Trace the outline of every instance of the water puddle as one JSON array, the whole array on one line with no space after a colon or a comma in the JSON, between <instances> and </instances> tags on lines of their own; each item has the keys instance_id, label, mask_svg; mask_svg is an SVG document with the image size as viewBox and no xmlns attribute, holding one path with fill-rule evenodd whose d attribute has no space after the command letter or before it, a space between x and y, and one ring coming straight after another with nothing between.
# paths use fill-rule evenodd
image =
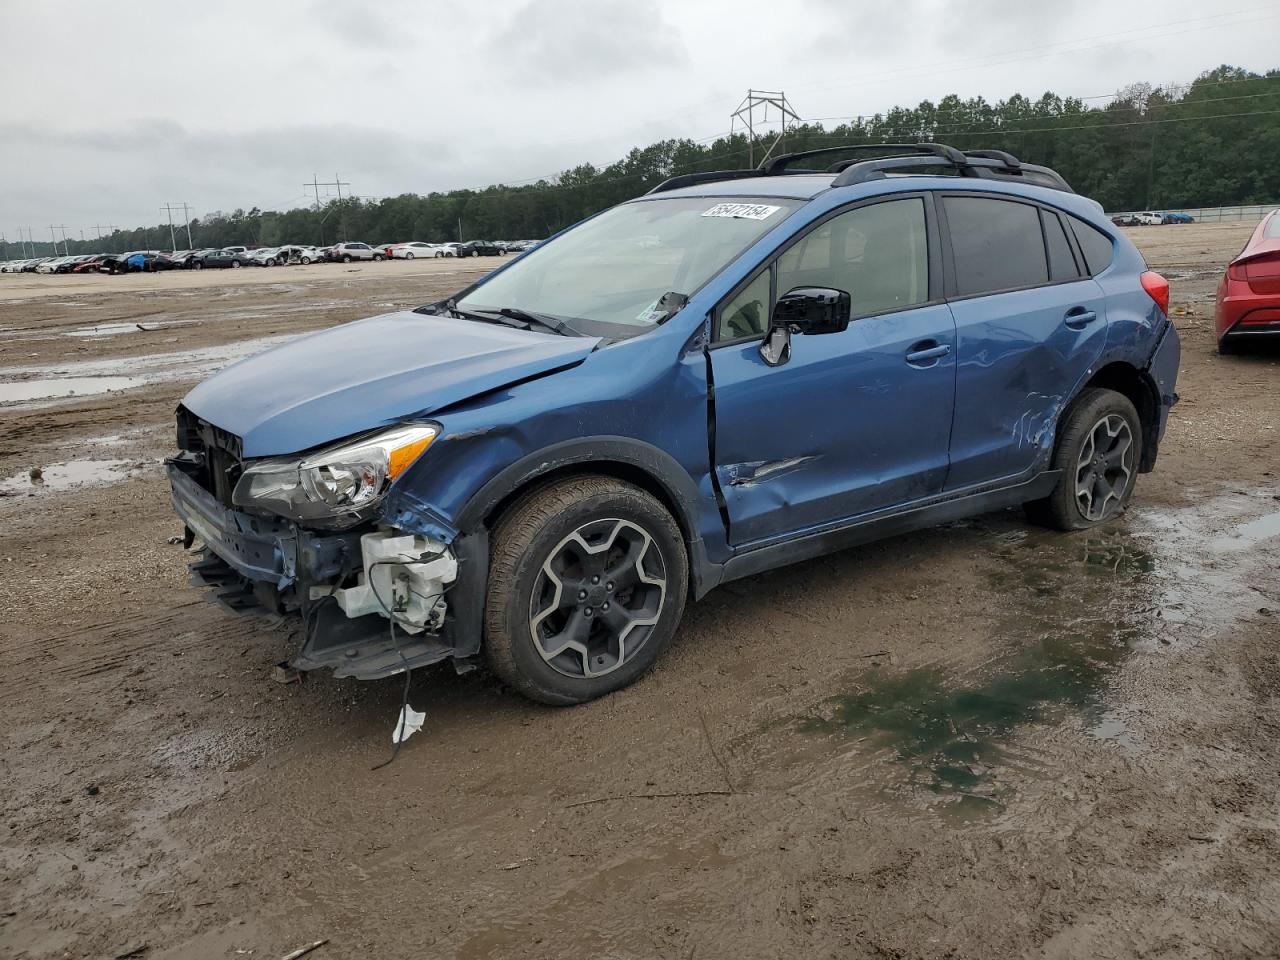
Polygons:
<instances>
[{"instance_id":1,"label":"water puddle","mask_svg":"<svg viewBox=\"0 0 1280 960\"><path fill-rule=\"evenodd\" d=\"M193 320L163 321L156 322L144 321L134 321L105 323L78 328L64 332L63 336L86 339L105 339L121 335L158 332L181 326L191 325L200 321Z\"/></svg>"},{"instance_id":2,"label":"water puddle","mask_svg":"<svg viewBox=\"0 0 1280 960\"><path fill-rule=\"evenodd\" d=\"M105 485L122 481L136 474L142 468L137 461L123 460L94 460L86 459L44 465L35 476L26 471L0 480L0 494L6 495L29 494L57 491L88 485Z\"/></svg>"},{"instance_id":3,"label":"water puddle","mask_svg":"<svg viewBox=\"0 0 1280 960\"><path fill-rule=\"evenodd\" d=\"M1052 766L1020 733L1038 727L1065 724L1114 749L1141 751L1141 739L1130 729L1124 705L1116 702L1116 680L1130 659L1195 642L1268 604L1250 573L1280 551L1280 510L1257 514L1275 503L1271 490L1209 497L1198 507L1175 511L1134 509L1121 525L1083 538L1036 531L1020 537L997 535L990 544L994 564L987 572L993 596L1006 597L1018 613L998 621L994 631L995 657L977 669L961 670L938 665L909 670L876 665L851 678L847 692L817 704L810 716L796 721L801 732L886 753L899 771L888 792L916 796L944 815L965 818L1001 811L1021 778L1052 778Z\"/></svg>"},{"instance_id":4,"label":"water puddle","mask_svg":"<svg viewBox=\"0 0 1280 960\"><path fill-rule=\"evenodd\" d=\"M100 394L168 381L202 378L232 363L293 339L295 334L255 338L240 342L185 351L45 366L13 367L0 370L0 405L46 402L59 399Z\"/></svg>"},{"instance_id":5,"label":"water puddle","mask_svg":"<svg viewBox=\"0 0 1280 960\"><path fill-rule=\"evenodd\" d=\"M130 388L141 384L137 378L125 376L100 376L96 377L68 377L52 379L38 379L0 382L0 404L6 404L89 395L98 395Z\"/></svg>"}]
</instances>

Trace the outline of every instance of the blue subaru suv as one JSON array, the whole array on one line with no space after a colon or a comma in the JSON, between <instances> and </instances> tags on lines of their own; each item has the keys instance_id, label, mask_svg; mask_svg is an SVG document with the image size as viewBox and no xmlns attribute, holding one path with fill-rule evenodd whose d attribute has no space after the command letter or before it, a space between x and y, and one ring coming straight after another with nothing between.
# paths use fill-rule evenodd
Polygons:
<instances>
[{"instance_id":1,"label":"blue subaru suv","mask_svg":"<svg viewBox=\"0 0 1280 960\"><path fill-rule=\"evenodd\" d=\"M305 630L293 666L371 680L451 658L462 671L482 657L513 688L544 703L575 704L626 686L648 670L677 630L684 607L720 584L852 545L981 512L1023 504L1031 520L1069 531L1109 522L1127 508L1138 473L1152 470L1172 403L1180 349L1168 312L1168 286L1091 200L1076 195L1057 173L1006 154L923 144L824 149L774 158L757 169L686 174L576 225L444 301L320 331L231 366L190 391L177 412L179 453L168 460L174 507L201 551L191 569L230 606L300 614Z\"/></svg>"}]
</instances>

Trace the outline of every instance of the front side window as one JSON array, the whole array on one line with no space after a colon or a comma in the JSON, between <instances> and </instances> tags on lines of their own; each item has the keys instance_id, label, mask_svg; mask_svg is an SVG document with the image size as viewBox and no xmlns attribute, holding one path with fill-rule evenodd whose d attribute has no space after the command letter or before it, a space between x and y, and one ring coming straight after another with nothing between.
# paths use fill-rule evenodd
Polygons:
<instances>
[{"instance_id":1,"label":"front side window","mask_svg":"<svg viewBox=\"0 0 1280 960\"><path fill-rule=\"evenodd\" d=\"M1050 276L1038 208L1029 204L983 197L945 196L943 200L954 259L957 296L968 296L1029 287L1046 283Z\"/></svg>"},{"instance_id":2,"label":"front side window","mask_svg":"<svg viewBox=\"0 0 1280 960\"><path fill-rule=\"evenodd\" d=\"M576 328L590 332L593 324L603 325L599 332L627 336L645 332L661 318L657 304L668 292L691 296L762 235L778 225L804 202L785 198L662 197L620 205L537 247L469 292L457 305L460 310L491 311L514 307L567 320Z\"/></svg>"},{"instance_id":3,"label":"front side window","mask_svg":"<svg viewBox=\"0 0 1280 960\"><path fill-rule=\"evenodd\" d=\"M809 233L779 257L777 287L779 296L797 287L828 287L850 293L853 317L910 307L928 301L928 253L924 201L919 197L875 203L838 215Z\"/></svg>"},{"instance_id":4,"label":"front side window","mask_svg":"<svg viewBox=\"0 0 1280 960\"><path fill-rule=\"evenodd\" d=\"M765 269L727 304L720 312L717 339L724 341L762 336L768 328L771 312L771 269Z\"/></svg>"}]
</instances>

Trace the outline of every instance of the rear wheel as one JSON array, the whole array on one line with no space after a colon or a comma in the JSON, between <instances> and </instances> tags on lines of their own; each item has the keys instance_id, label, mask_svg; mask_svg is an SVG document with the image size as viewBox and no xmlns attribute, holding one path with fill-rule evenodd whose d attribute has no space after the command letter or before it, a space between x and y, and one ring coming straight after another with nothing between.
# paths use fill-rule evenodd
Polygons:
<instances>
[{"instance_id":1,"label":"rear wheel","mask_svg":"<svg viewBox=\"0 0 1280 960\"><path fill-rule=\"evenodd\" d=\"M386 257L382 254L375 254L372 259L375 261L383 261Z\"/></svg>"},{"instance_id":2,"label":"rear wheel","mask_svg":"<svg viewBox=\"0 0 1280 960\"><path fill-rule=\"evenodd\" d=\"M679 528L664 507L647 492L612 478L584 475L550 483L519 500L505 514L494 531L485 614L485 652L490 665L501 678L523 695L545 703L565 705L588 701L631 684L649 669L675 632L683 611L688 583L688 562Z\"/></svg>"},{"instance_id":3,"label":"rear wheel","mask_svg":"<svg viewBox=\"0 0 1280 960\"><path fill-rule=\"evenodd\" d=\"M406 252L403 258L407 260L413 260L415 255L411 252Z\"/></svg>"},{"instance_id":4,"label":"rear wheel","mask_svg":"<svg viewBox=\"0 0 1280 960\"><path fill-rule=\"evenodd\" d=\"M1090 389L1081 394L1060 425L1052 466L1062 472L1058 484L1048 497L1026 504L1027 515L1035 522L1062 530L1080 530L1106 523L1122 514L1127 507L1135 486L1142 442L1141 422L1131 401L1120 393L1105 389Z\"/></svg>"},{"instance_id":5,"label":"rear wheel","mask_svg":"<svg viewBox=\"0 0 1280 960\"><path fill-rule=\"evenodd\" d=\"M238 260L233 260L231 266L234 268L240 268L242 263Z\"/></svg>"}]
</instances>

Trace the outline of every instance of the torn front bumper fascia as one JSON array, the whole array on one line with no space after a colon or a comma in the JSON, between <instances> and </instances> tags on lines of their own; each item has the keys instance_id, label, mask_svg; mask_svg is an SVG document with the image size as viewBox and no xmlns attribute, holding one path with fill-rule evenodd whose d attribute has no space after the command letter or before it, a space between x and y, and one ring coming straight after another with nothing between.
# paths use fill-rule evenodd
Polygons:
<instances>
[{"instance_id":1,"label":"torn front bumper fascia","mask_svg":"<svg viewBox=\"0 0 1280 960\"><path fill-rule=\"evenodd\" d=\"M238 613L260 608L279 613L301 613L312 626L304 632L304 644L289 663L300 671L331 667L337 677L377 679L459 655L468 656L478 648L478 638L462 652L449 640L450 631L408 637L401 631L391 632L387 617L376 613L349 619L334 602L310 601L310 589L336 585L344 574L361 568L360 532L317 533L283 520L270 520L225 507L184 472L179 464L169 463L172 505L187 529L205 545L204 556L190 566L199 584L213 588L219 600Z\"/></svg>"}]
</instances>

